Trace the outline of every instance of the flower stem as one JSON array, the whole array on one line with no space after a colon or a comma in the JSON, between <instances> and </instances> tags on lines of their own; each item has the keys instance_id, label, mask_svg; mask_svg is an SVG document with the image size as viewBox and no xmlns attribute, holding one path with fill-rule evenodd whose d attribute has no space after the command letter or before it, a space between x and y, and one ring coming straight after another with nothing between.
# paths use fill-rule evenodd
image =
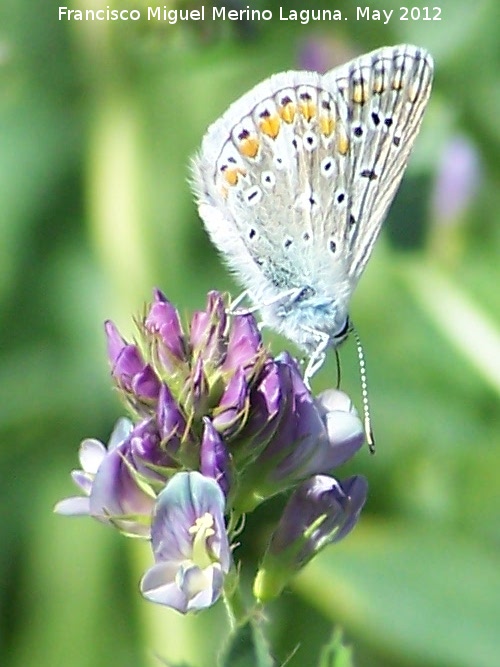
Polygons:
<instances>
[{"instance_id":1,"label":"flower stem","mask_svg":"<svg viewBox=\"0 0 500 667\"><path fill-rule=\"evenodd\" d=\"M225 591L223 597L224 602L231 630L232 631L247 621L251 612L246 607L240 591L237 587L229 591Z\"/></svg>"}]
</instances>

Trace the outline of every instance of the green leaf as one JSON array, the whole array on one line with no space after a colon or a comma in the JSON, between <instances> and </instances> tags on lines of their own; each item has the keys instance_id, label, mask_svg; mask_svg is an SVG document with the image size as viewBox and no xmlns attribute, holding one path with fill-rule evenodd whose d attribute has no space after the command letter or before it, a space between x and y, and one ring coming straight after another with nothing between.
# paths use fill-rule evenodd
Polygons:
<instances>
[{"instance_id":1,"label":"green leaf","mask_svg":"<svg viewBox=\"0 0 500 667\"><path fill-rule=\"evenodd\" d=\"M500 570L497 556L489 546L444 529L416 522L393 522L368 527L366 520L344 543L325 552L308 566L296 581L303 595L333 621L340 620L350 632L382 652L388 652L406 662L410 660L457 667L488 667L497 663L500 650L498 623L500 616Z\"/></svg>"},{"instance_id":2,"label":"green leaf","mask_svg":"<svg viewBox=\"0 0 500 667\"><path fill-rule=\"evenodd\" d=\"M269 645L263 634L261 629L252 621L248 621L236 629L229 638L228 643L222 655L219 660L219 667L273 667L275 663L270 653Z\"/></svg>"}]
</instances>

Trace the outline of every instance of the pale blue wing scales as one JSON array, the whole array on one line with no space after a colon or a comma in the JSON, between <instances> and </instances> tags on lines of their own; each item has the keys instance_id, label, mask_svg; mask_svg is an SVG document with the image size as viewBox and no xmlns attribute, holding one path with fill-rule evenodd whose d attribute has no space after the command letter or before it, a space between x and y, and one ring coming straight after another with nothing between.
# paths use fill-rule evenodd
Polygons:
<instances>
[{"instance_id":1,"label":"pale blue wing scales","mask_svg":"<svg viewBox=\"0 0 500 667\"><path fill-rule=\"evenodd\" d=\"M330 215L325 218L325 224L336 229L345 244L341 250L349 257L349 277L355 285L368 260L386 214L399 186L418 132L431 89L433 66L432 59L426 51L409 45L401 45L372 52L326 74L323 81L333 96L340 95L350 109L349 136L350 144L345 169L349 202L344 216L339 220L333 205L330 208Z\"/></svg>"},{"instance_id":2,"label":"pale blue wing scales","mask_svg":"<svg viewBox=\"0 0 500 667\"><path fill-rule=\"evenodd\" d=\"M430 92L432 77L432 60L424 50L408 45L378 49L322 76L311 72L286 72L272 76L239 99L209 129L193 164L194 186L201 216L212 240L260 310L264 321L307 349L317 349L318 340L335 345L345 331L349 301L354 288L368 260L384 218L402 178ZM298 289L302 298L279 305L279 296Z\"/></svg>"},{"instance_id":3,"label":"pale blue wing scales","mask_svg":"<svg viewBox=\"0 0 500 667\"><path fill-rule=\"evenodd\" d=\"M342 99L336 100L322 88L321 75L309 72L287 72L271 77L238 100L208 131L194 164L195 182L201 215L212 239L237 274L242 274L242 282L253 291L257 299L267 299L288 288L312 284L320 291L331 293L332 285L337 284L339 297L346 298L345 279L347 268L328 248L323 221L327 202L336 188L343 189L343 168L338 159L337 141L346 133L347 109ZM318 257L318 246L326 251ZM336 121L337 131L332 129Z\"/></svg>"}]
</instances>

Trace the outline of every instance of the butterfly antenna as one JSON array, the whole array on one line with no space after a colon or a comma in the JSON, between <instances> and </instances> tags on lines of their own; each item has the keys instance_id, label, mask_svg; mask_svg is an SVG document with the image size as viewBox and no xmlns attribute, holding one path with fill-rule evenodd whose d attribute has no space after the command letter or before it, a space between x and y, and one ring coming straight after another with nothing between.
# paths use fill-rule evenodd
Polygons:
<instances>
[{"instance_id":1,"label":"butterfly antenna","mask_svg":"<svg viewBox=\"0 0 500 667\"><path fill-rule=\"evenodd\" d=\"M358 358L360 374L362 398L364 418L364 427L370 454L375 454L375 441L372 428L369 403L368 397L367 378L365 358L363 349L359 335L353 325L351 323L351 330L355 340Z\"/></svg>"},{"instance_id":2,"label":"butterfly antenna","mask_svg":"<svg viewBox=\"0 0 500 667\"><path fill-rule=\"evenodd\" d=\"M341 385L341 375L342 377L341 367L340 354L339 356L338 348L335 348L335 354L337 369L337 381L336 388L339 389Z\"/></svg>"}]
</instances>

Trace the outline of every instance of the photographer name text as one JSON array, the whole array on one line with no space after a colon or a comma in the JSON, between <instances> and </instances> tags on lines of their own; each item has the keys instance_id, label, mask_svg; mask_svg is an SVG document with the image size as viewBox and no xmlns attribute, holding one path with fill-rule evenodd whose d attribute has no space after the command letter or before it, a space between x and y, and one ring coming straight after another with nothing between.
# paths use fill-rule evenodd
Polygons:
<instances>
[{"instance_id":1,"label":"photographer name text","mask_svg":"<svg viewBox=\"0 0 500 667\"><path fill-rule=\"evenodd\" d=\"M306 25L312 21L337 21L348 20L348 17L339 10L318 10L308 9L298 10L281 7L276 10L266 9L262 10L252 9L248 6L243 9L227 9L227 7L202 6L197 9L170 9L166 6L149 6L145 9L116 9L108 7L99 9L74 9L64 6L58 6L58 21L137 21L142 19L173 24L183 21L268 21L275 19L282 21L296 21ZM417 7L409 6L401 7L397 10L372 9L368 6L358 6L353 9L352 19L359 21L374 21L386 24L393 20L406 21L441 21L441 8L437 6Z\"/></svg>"}]
</instances>

